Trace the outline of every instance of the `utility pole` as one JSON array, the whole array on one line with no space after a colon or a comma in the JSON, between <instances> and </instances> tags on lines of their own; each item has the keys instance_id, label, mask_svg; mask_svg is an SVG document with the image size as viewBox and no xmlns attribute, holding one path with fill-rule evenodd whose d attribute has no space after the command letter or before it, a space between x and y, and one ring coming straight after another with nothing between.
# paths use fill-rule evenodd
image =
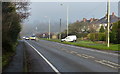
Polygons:
<instances>
[{"instance_id":1,"label":"utility pole","mask_svg":"<svg viewBox=\"0 0 120 74\"><path fill-rule=\"evenodd\" d=\"M68 31L68 19L69 17L68 16L69 12L68 14L69 7L67 5L67 37L69 32Z\"/></svg>"},{"instance_id":2,"label":"utility pole","mask_svg":"<svg viewBox=\"0 0 120 74\"><path fill-rule=\"evenodd\" d=\"M109 35L109 31L110 19L110 0L108 0L107 7L107 15L108 13L107 18L107 47L109 47L110 40Z\"/></svg>"},{"instance_id":3,"label":"utility pole","mask_svg":"<svg viewBox=\"0 0 120 74\"><path fill-rule=\"evenodd\" d=\"M49 20L49 40L50 38L50 18Z\"/></svg>"},{"instance_id":4,"label":"utility pole","mask_svg":"<svg viewBox=\"0 0 120 74\"><path fill-rule=\"evenodd\" d=\"M59 39L61 39L61 17L60 20L60 30Z\"/></svg>"},{"instance_id":5,"label":"utility pole","mask_svg":"<svg viewBox=\"0 0 120 74\"><path fill-rule=\"evenodd\" d=\"M50 40L50 18L48 16L44 16L44 17L49 19L48 23L49 27L48 29L49 31L48 36L49 36L48 40L49 38Z\"/></svg>"}]
</instances>

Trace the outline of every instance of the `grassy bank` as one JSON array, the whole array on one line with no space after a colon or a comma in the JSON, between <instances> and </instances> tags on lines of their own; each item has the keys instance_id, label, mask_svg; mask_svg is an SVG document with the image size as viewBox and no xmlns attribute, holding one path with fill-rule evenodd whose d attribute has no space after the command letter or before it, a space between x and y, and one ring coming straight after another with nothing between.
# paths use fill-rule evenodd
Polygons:
<instances>
[{"instance_id":1,"label":"grassy bank","mask_svg":"<svg viewBox=\"0 0 120 74\"><path fill-rule=\"evenodd\" d=\"M3 51L2 56L2 66L3 70L6 68L12 59L13 56L15 55L16 47L18 44L18 42L17 42L13 45L13 49L10 49L13 51ZM8 47L8 49L9 49L9 48ZM3 50L4 50L4 49L3 48Z\"/></svg>"},{"instance_id":2,"label":"grassy bank","mask_svg":"<svg viewBox=\"0 0 120 74\"><path fill-rule=\"evenodd\" d=\"M51 40L47 39L42 39L45 40L52 41L61 43L73 45L78 46L84 47L97 49L102 50L107 50L120 51L120 49L117 47L120 46L120 44L110 44L110 47L107 47L107 44L98 43L98 42L87 41L83 41L71 42L61 42L60 40L56 39L49 39Z\"/></svg>"},{"instance_id":3,"label":"grassy bank","mask_svg":"<svg viewBox=\"0 0 120 74\"><path fill-rule=\"evenodd\" d=\"M2 67L3 69L8 65L12 58L13 55L14 57L14 53L12 52L6 52L8 53L4 53L2 56Z\"/></svg>"}]
</instances>

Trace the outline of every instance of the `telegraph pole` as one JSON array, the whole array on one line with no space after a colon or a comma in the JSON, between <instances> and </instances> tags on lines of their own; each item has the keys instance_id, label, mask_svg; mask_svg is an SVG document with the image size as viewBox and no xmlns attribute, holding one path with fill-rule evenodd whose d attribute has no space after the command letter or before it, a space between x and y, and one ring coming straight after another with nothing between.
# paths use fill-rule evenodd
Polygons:
<instances>
[{"instance_id":1,"label":"telegraph pole","mask_svg":"<svg viewBox=\"0 0 120 74\"><path fill-rule=\"evenodd\" d=\"M69 7L67 5L67 37L68 35L68 13Z\"/></svg>"},{"instance_id":2,"label":"telegraph pole","mask_svg":"<svg viewBox=\"0 0 120 74\"><path fill-rule=\"evenodd\" d=\"M49 19L48 24L49 25L48 28L49 31L48 36L49 36L48 39L50 39L50 22L51 24L50 19L48 16L44 16L44 17Z\"/></svg>"},{"instance_id":3,"label":"telegraph pole","mask_svg":"<svg viewBox=\"0 0 120 74\"><path fill-rule=\"evenodd\" d=\"M109 31L110 19L110 0L108 0L107 7L107 15L108 13L107 18L107 47L109 47L110 40L109 35Z\"/></svg>"},{"instance_id":4,"label":"telegraph pole","mask_svg":"<svg viewBox=\"0 0 120 74\"><path fill-rule=\"evenodd\" d=\"M60 20L60 30L59 39L61 39L61 17Z\"/></svg>"},{"instance_id":5,"label":"telegraph pole","mask_svg":"<svg viewBox=\"0 0 120 74\"><path fill-rule=\"evenodd\" d=\"M49 40L50 38L50 18L49 20Z\"/></svg>"}]
</instances>

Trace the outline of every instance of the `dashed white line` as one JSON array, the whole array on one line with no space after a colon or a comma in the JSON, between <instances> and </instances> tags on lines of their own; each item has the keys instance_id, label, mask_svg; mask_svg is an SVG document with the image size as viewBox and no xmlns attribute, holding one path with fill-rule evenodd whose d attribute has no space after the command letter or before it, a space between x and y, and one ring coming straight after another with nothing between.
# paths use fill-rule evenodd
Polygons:
<instances>
[{"instance_id":1,"label":"dashed white line","mask_svg":"<svg viewBox=\"0 0 120 74\"><path fill-rule=\"evenodd\" d=\"M62 74L49 62L38 50L26 41L25 42L30 46L42 57L49 65L57 74Z\"/></svg>"},{"instance_id":2,"label":"dashed white line","mask_svg":"<svg viewBox=\"0 0 120 74\"><path fill-rule=\"evenodd\" d=\"M112 68L118 69L120 67L117 67L107 63L106 61L102 60L96 60L94 61L104 65L108 66Z\"/></svg>"},{"instance_id":3,"label":"dashed white line","mask_svg":"<svg viewBox=\"0 0 120 74\"><path fill-rule=\"evenodd\" d=\"M120 55L116 53L112 53L103 51L90 49L82 47L74 46L75 45L70 45L58 43L56 44L61 44L61 45L73 47L82 49L90 51L98 52L102 53L107 54L118 56L120 56Z\"/></svg>"},{"instance_id":4,"label":"dashed white line","mask_svg":"<svg viewBox=\"0 0 120 74\"><path fill-rule=\"evenodd\" d=\"M120 66L119 64L111 62L112 61L102 60L104 62L108 62L106 63L112 64L118 66Z\"/></svg>"}]
</instances>

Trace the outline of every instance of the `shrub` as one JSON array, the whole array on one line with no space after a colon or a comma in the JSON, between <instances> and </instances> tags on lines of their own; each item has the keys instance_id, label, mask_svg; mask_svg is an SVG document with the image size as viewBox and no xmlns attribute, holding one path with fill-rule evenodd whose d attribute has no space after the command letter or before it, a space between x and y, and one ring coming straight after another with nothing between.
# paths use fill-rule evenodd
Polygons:
<instances>
[{"instance_id":1,"label":"shrub","mask_svg":"<svg viewBox=\"0 0 120 74\"><path fill-rule=\"evenodd\" d=\"M88 37L91 41L95 41L95 33L90 33L89 35L88 33Z\"/></svg>"},{"instance_id":2,"label":"shrub","mask_svg":"<svg viewBox=\"0 0 120 74\"><path fill-rule=\"evenodd\" d=\"M110 41L111 43L120 44L120 33L119 35L120 31L120 21L119 21L115 23L113 23L113 25L110 35Z\"/></svg>"},{"instance_id":3,"label":"shrub","mask_svg":"<svg viewBox=\"0 0 120 74\"><path fill-rule=\"evenodd\" d=\"M98 40L101 41L105 41L106 40L106 36L105 33L98 33Z\"/></svg>"},{"instance_id":4,"label":"shrub","mask_svg":"<svg viewBox=\"0 0 120 74\"><path fill-rule=\"evenodd\" d=\"M105 33L105 30L103 26L104 25L102 25L99 32L103 33L104 31Z\"/></svg>"},{"instance_id":5,"label":"shrub","mask_svg":"<svg viewBox=\"0 0 120 74\"><path fill-rule=\"evenodd\" d=\"M90 33L89 35L88 33L88 38L92 41L105 41L106 38L105 33Z\"/></svg>"},{"instance_id":6,"label":"shrub","mask_svg":"<svg viewBox=\"0 0 120 74\"><path fill-rule=\"evenodd\" d=\"M75 35L79 38L84 37L82 38L87 37L88 33L79 33Z\"/></svg>"}]
</instances>

